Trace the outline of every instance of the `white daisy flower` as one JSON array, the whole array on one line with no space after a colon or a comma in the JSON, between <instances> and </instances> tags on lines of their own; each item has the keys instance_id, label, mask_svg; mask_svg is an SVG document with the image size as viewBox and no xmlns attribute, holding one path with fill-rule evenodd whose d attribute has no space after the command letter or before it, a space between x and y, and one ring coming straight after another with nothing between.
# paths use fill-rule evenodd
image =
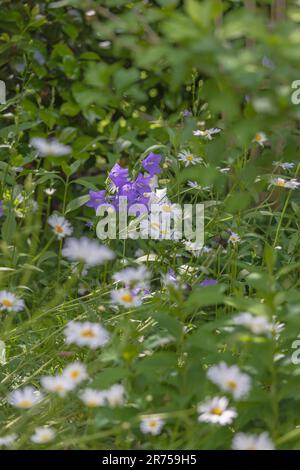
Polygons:
<instances>
[{"instance_id":1,"label":"white daisy flower","mask_svg":"<svg viewBox=\"0 0 300 470\"><path fill-rule=\"evenodd\" d=\"M300 186L300 182L299 182L295 179L287 180L283 178L279 177L271 180L271 184L276 186L279 187L290 189L296 189Z\"/></svg>"},{"instance_id":2,"label":"white daisy flower","mask_svg":"<svg viewBox=\"0 0 300 470\"><path fill-rule=\"evenodd\" d=\"M230 172L231 168L230 167L226 167L220 168L222 167L217 167L217 168L221 174L225 174Z\"/></svg>"},{"instance_id":3,"label":"white daisy flower","mask_svg":"<svg viewBox=\"0 0 300 470\"><path fill-rule=\"evenodd\" d=\"M176 231L177 224L179 223L181 228L182 209L178 204L174 204L169 201L167 197L163 196L160 200L157 200L150 205L150 217L145 220L141 220L140 225L142 238L147 238L149 237L155 239L180 239L182 234Z\"/></svg>"},{"instance_id":4,"label":"white daisy flower","mask_svg":"<svg viewBox=\"0 0 300 470\"><path fill-rule=\"evenodd\" d=\"M85 365L80 362L74 362L66 367L63 371L63 377L64 377L68 380L75 385L76 385L87 379L88 377L87 371Z\"/></svg>"},{"instance_id":5,"label":"white daisy flower","mask_svg":"<svg viewBox=\"0 0 300 470\"><path fill-rule=\"evenodd\" d=\"M10 311L17 312L23 310L25 306L24 300L18 298L13 294L11 292L7 291L3 290L5 291L0 291L0 311L5 311L12 312Z\"/></svg>"},{"instance_id":6,"label":"white daisy flower","mask_svg":"<svg viewBox=\"0 0 300 470\"><path fill-rule=\"evenodd\" d=\"M75 388L76 384L69 379L71 378L61 375L57 375L53 376L45 376L41 378L41 385L48 391L56 393L61 397L64 397L67 393Z\"/></svg>"},{"instance_id":7,"label":"white daisy flower","mask_svg":"<svg viewBox=\"0 0 300 470\"><path fill-rule=\"evenodd\" d=\"M179 160L183 162L185 164L185 168L186 167L190 165L195 165L195 164L203 162L203 159L200 157L195 157L190 151L184 150L185 151L181 151L178 156Z\"/></svg>"},{"instance_id":8,"label":"white daisy flower","mask_svg":"<svg viewBox=\"0 0 300 470\"><path fill-rule=\"evenodd\" d=\"M110 249L105 246L101 245L96 241L85 237L81 237L80 239L72 238L68 238L65 243L64 247L62 251L63 256L67 257L70 261L74 261L81 262L87 267L91 267L105 263L105 262L113 259L115 255Z\"/></svg>"},{"instance_id":9,"label":"white daisy flower","mask_svg":"<svg viewBox=\"0 0 300 470\"><path fill-rule=\"evenodd\" d=\"M240 399L248 395L251 387L251 380L249 376L241 372L238 366L235 365L229 366L224 362L221 362L220 364L213 366L208 369L207 376L212 382L220 387L223 391L232 393L233 397L236 399Z\"/></svg>"},{"instance_id":10,"label":"white daisy flower","mask_svg":"<svg viewBox=\"0 0 300 470\"><path fill-rule=\"evenodd\" d=\"M204 246L198 242L196 241L194 242L188 240L184 241L185 250L192 252L194 256L198 256L203 253L209 253L212 249L206 246Z\"/></svg>"},{"instance_id":11,"label":"white daisy flower","mask_svg":"<svg viewBox=\"0 0 300 470\"><path fill-rule=\"evenodd\" d=\"M141 232L142 238L148 238L148 236L152 239L171 239L171 236L172 232L170 228L166 227L163 230L162 224L154 221L152 221L150 219L149 223L141 223Z\"/></svg>"},{"instance_id":12,"label":"white daisy flower","mask_svg":"<svg viewBox=\"0 0 300 470\"><path fill-rule=\"evenodd\" d=\"M287 162L273 161L273 166L278 167L284 170L289 170L294 168L295 167L295 163L293 162Z\"/></svg>"},{"instance_id":13,"label":"white daisy flower","mask_svg":"<svg viewBox=\"0 0 300 470\"><path fill-rule=\"evenodd\" d=\"M221 132L221 129L217 128L212 128L204 130L199 130L193 131L193 135L196 136L202 137L208 140L212 140L213 137L212 136Z\"/></svg>"},{"instance_id":14,"label":"white daisy flower","mask_svg":"<svg viewBox=\"0 0 300 470\"><path fill-rule=\"evenodd\" d=\"M111 41L107 40L103 41L102 41L98 43L99 47L103 49L107 49L110 48L111 44Z\"/></svg>"},{"instance_id":15,"label":"white daisy flower","mask_svg":"<svg viewBox=\"0 0 300 470\"><path fill-rule=\"evenodd\" d=\"M64 217L57 214L52 214L48 219L48 223L52 228L53 226L53 231L59 240L60 239L61 239L72 234L73 230L72 226L71 225Z\"/></svg>"},{"instance_id":16,"label":"white daisy flower","mask_svg":"<svg viewBox=\"0 0 300 470\"><path fill-rule=\"evenodd\" d=\"M206 401L198 405L198 412L200 413L198 419L199 422L203 422L224 425L231 424L233 420L237 417L237 413L235 409L231 408L228 408L229 400L225 397L215 397Z\"/></svg>"},{"instance_id":17,"label":"white daisy flower","mask_svg":"<svg viewBox=\"0 0 300 470\"><path fill-rule=\"evenodd\" d=\"M234 245L240 242L241 240L240 236L236 233L232 231L230 232L230 236L228 240L228 241Z\"/></svg>"},{"instance_id":18,"label":"white daisy flower","mask_svg":"<svg viewBox=\"0 0 300 470\"><path fill-rule=\"evenodd\" d=\"M49 139L49 140L42 138L33 138L30 143L32 147L34 147L38 152L40 156L62 156L70 154L71 150L72 150L71 147L60 143L55 139Z\"/></svg>"},{"instance_id":19,"label":"white daisy flower","mask_svg":"<svg viewBox=\"0 0 300 470\"><path fill-rule=\"evenodd\" d=\"M188 180L187 183L188 186L193 189L199 189L197 190L207 191L211 190L211 186L202 186L198 183L195 181Z\"/></svg>"},{"instance_id":20,"label":"white daisy flower","mask_svg":"<svg viewBox=\"0 0 300 470\"><path fill-rule=\"evenodd\" d=\"M1 437L0 438L0 446L7 447L8 447L12 446L16 439L17 439L17 435L15 434L8 434L8 435Z\"/></svg>"},{"instance_id":21,"label":"white daisy flower","mask_svg":"<svg viewBox=\"0 0 300 470\"><path fill-rule=\"evenodd\" d=\"M91 17L96 15L96 11L91 9L91 10L86 11L85 14L86 16Z\"/></svg>"},{"instance_id":22,"label":"white daisy flower","mask_svg":"<svg viewBox=\"0 0 300 470\"><path fill-rule=\"evenodd\" d=\"M56 434L53 428L46 426L42 426L44 427L36 427L34 433L31 437L31 441L38 444L44 444L49 442L53 440L54 439Z\"/></svg>"},{"instance_id":23,"label":"white daisy flower","mask_svg":"<svg viewBox=\"0 0 300 470\"><path fill-rule=\"evenodd\" d=\"M200 185L195 181L188 180L187 183L188 186L193 189L200 189Z\"/></svg>"},{"instance_id":24,"label":"white daisy flower","mask_svg":"<svg viewBox=\"0 0 300 470\"><path fill-rule=\"evenodd\" d=\"M277 319L273 319L273 323L270 326L271 334L274 339L278 340L280 336L280 334L284 329L285 328L285 324L279 322L275 320Z\"/></svg>"},{"instance_id":25,"label":"white daisy flower","mask_svg":"<svg viewBox=\"0 0 300 470\"><path fill-rule=\"evenodd\" d=\"M142 301L140 297L132 292L131 290L127 289L118 289L120 290L115 290L111 291L111 294L112 302L127 308L136 307L140 305L141 305Z\"/></svg>"},{"instance_id":26,"label":"white daisy flower","mask_svg":"<svg viewBox=\"0 0 300 470\"><path fill-rule=\"evenodd\" d=\"M274 450L275 448L267 432L264 432L258 435L241 433L237 433L234 437L232 443L232 449L237 450Z\"/></svg>"},{"instance_id":27,"label":"white daisy flower","mask_svg":"<svg viewBox=\"0 0 300 470\"><path fill-rule=\"evenodd\" d=\"M182 236L182 214L181 210L179 211L177 207L171 208L171 214L165 213L167 212L162 212L159 227L159 238L164 239L181 240ZM153 233L155 239L158 233L155 220L153 224L152 220L150 224L151 230L151 237ZM174 220L174 226L172 221L172 220ZM176 206L176 204L173 205Z\"/></svg>"},{"instance_id":28,"label":"white daisy flower","mask_svg":"<svg viewBox=\"0 0 300 470\"><path fill-rule=\"evenodd\" d=\"M157 189L150 194L149 199L149 204L150 206L154 204L160 204L169 203L169 201L167 197L167 188L162 188L164 189Z\"/></svg>"},{"instance_id":29,"label":"white daisy flower","mask_svg":"<svg viewBox=\"0 0 300 470\"><path fill-rule=\"evenodd\" d=\"M56 189L52 187L53 188L46 188L44 191L46 195L50 197L53 196L56 191Z\"/></svg>"},{"instance_id":30,"label":"white daisy flower","mask_svg":"<svg viewBox=\"0 0 300 470\"><path fill-rule=\"evenodd\" d=\"M142 419L140 425L140 430L145 434L159 435L165 423L164 420L157 416L153 415Z\"/></svg>"},{"instance_id":31,"label":"white daisy flower","mask_svg":"<svg viewBox=\"0 0 300 470\"><path fill-rule=\"evenodd\" d=\"M286 188L294 190L294 189L298 189L300 186L300 182L295 179L290 179L292 180L287 181L285 188L286 186Z\"/></svg>"},{"instance_id":32,"label":"white daisy flower","mask_svg":"<svg viewBox=\"0 0 300 470\"><path fill-rule=\"evenodd\" d=\"M181 218L182 214L182 210L178 204L171 203L167 198L156 204L151 204L150 209L151 213L155 214L159 213L163 215L169 215L175 219L180 218Z\"/></svg>"},{"instance_id":33,"label":"white daisy flower","mask_svg":"<svg viewBox=\"0 0 300 470\"><path fill-rule=\"evenodd\" d=\"M243 312L233 318L234 324L243 326L249 329L252 333L257 334L262 334L269 333L271 330L272 326L266 318L262 316L257 316L247 312Z\"/></svg>"},{"instance_id":34,"label":"white daisy flower","mask_svg":"<svg viewBox=\"0 0 300 470\"><path fill-rule=\"evenodd\" d=\"M199 268L195 266L191 266L188 264L183 264L177 268L179 273L180 274L184 276L194 276L198 274Z\"/></svg>"},{"instance_id":35,"label":"white daisy flower","mask_svg":"<svg viewBox=\"0 0 300 470\"><path fill-rule=\"evenodd\" d=\"M92 408L100 406L104 406L106 402L106 395L104 391L100 391L90 388L89 388L84 389L84 390L80 396L80 398L87 406Z\"/></svg>"},{"instance_id":36,"label":"white daisy flower","mask_svg":"<svg viewBox=\"0 0 300 470\"><path fill-rule=\"evenodd\" d=\"M104 329L100 323L80 322L70 321L64 331L64 334L66 339L66 343L70 344L73 343L79 346L87 346L93 349L103 346L108 342L109 338L109 333Z\"/></svg>"},{"instance_id":37,"label":"white daisy flower","mask_svg":"<svg viewBox=\"0 0 300 470\"><path fill-rule=\"evenodd\" d=\"M41 402L43 398L43 396L38 390L31 386L26 386L23 388L17 389L11 392L8 396L8 403L15 407L22 409L28 409Z\"/></svg>"},{"instance_id":38,"label":"white daisy flower","mask_svg":"<svg viewBox=\"0 0 300 470\"><path fill-rule=\"evenodd\" d=\"M124 404L124 400L125 390L123 386L124 385L116 384L105 390L105 398L109 406L112 407L122 406Z\"/></svg>"},{"instance_id":39,"label":"white daisy flower","mask_svg":"<svg viewBox=\"0 0 300 470\"><path fill-rule=\"evenodd\" d=\"M117 282L121 282L126 285L135 286L138 284L139 287L148 286L148 282L150 278L150 273L145 266L142 265L137 268L128 267L121 271L116 273L112 276L113 280Z\"/></svg>"},{"instance_id":40,"label":"white daisy flower","mask_svg":"<svg viewBox=\"0 0 300 470\"><path fill-rule=\"evenodd\" d=\"M257 132L254 137L253 142L255 142L259 144L260 146L264 146L264 144L269 140L264 132Z\"/></svg>"}]
</instances>

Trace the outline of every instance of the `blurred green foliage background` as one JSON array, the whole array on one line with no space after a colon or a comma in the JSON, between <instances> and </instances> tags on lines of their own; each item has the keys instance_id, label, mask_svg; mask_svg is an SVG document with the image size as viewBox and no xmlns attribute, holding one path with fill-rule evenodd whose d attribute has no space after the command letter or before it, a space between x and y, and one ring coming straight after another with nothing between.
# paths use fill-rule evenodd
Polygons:
<instances>
[{"instance_id":1,"label":"blurred green foliage background","mask_svg":"<svg viewBox=\"0 0 300 470\"><path fill-rule=\"evenodd\" d=\"M271 145L264 159L273 158L284 152L285 160L294 159L298 141L297 122L300 116L300 107L291 104L291 83L299 78L300 14L300 2L276 0L254 1L189 0L182 2L176 0L138 1L131 2L119 0L93 1L1 1L1 20L0 52L1 78L6 82L8 99L7 104L1 107L1 126L0 137L5 141L15 139L18 145L10 149L12 163L17 166L31 161L24 151L29 135L54 135L63 142L72 144L74 158L81 163L93 158L98 166L102 164L101 156L111 163L120 157L134 159L136 155L157 142L171 144L176 149L190 140L191 130L199 120L226 129L226 133L209 147L208 159L213 165L228 160L233 161L245 151L257 131L264 131L271 135ZM251 171L246 173L249 184L255 175ZM195 151L199 150L200 142L194 139ZM187 110L193 114L185 118L182 113ZM2 160L8 149L1 149ZM225 151L230 143L230 155Z\"/></svg>"}]
</instances>

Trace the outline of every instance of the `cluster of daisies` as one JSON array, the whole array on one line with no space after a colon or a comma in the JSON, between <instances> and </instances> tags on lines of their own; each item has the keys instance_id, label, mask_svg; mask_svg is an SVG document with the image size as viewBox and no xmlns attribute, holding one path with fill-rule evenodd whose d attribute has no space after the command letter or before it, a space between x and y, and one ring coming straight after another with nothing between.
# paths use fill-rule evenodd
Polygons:
<instances>
[{"instance_id":1,"label":"cluster of daisies","mask_svg":"<svg viewBox=\"0 0 300 470\"><path fill-rule=\"evenodd\" d=\"M300 188L300 182L295 178L290 178L290 179L279 177L272 177L270 181L269 187L275 186L292 190ZM183 162L185 167L192 165L201 164L204 162L202 157L196 156L188 150L184 150L179 153L178 157L181 162ZM203 138L209 141L213 140L213 136L221 132L221 129L217 128L209 128L211 129L197 130L193 131L193 135ZM274 161L273 164L275 170L280 169L287 171L295 169L295 162L288 162ZM252 141L262 147L266 145L268 141L267 135L263 132L257 132ZM200 189L203 191L212 189L209 187L201 187L197 182L189 181L188 184L192 189ZM220 173L226 173L230 171L230 167L226 168L219 168Z\"/></svg>"},{"instance_id":2,"label":"cluster of daisies","mask_svg":"<svg viewBox=\"0 0 300 470\"><path fill-rule=\"evenodd\" d=\"M101 390L94 388L86 366L81 362L77 361L68 365L58 374L40 377L41 391L31 386L27 386L12 391L7 398L8 404L21 410L27 410L41 403L48 394L54 394L62 399L74 392L87 408L95 408L105 406L113 408L126 405L127 394L123 384L117 383L106 389ZM126 196L130 206L142 204L149 208L156 205L159 212L176 215L177 206L168 199L166 188L159 189L157 176L161 173L161 155L150 153L141 163L143 169L134 179L130 177L128 169L116 164L109 173L105 190L89 192L89 201L85 204L97 212L102 207L119 208L120 198ZM198 419L200 423L223 426L231 425L238 415L235 402L246 399L251 390L253 380L236 365L227 365L224 361L207 368L207 379L220 389L220 395L206 397L197 407ZM95 240L86 237L76 238L72 237L74 229L71 223L62 215L54 213L48 218L48 223L57 239L64 242L62 253L82 275L93 267L101 265L114 259L116 255L111 249ZM111 292L111 301L114 306L128 309L140 306L144 298L151 295L151 273L141 264L136 268L128 267L113 274L112 279L114 287ZM93 350L103 347L110 341L110 333L99 323L87 321L71 321L65 326L64 334L66 343L89 348ZM265 335L276 340L284 327L283 323L247 312L243 312L233 317L231 323L236 327L247 328L253 335ZM274 445L267 432L259 434L234 433L232 448L239 450L274 450ZM36 138L30 142L41 157L52 156L63 156L71 153L71 147L62 144L55 140ZM153 414L140 416L140 431L155 436L161 433L166 423L163 415ZM25 301L13 293L3 289L0 293L0 312L21 312L25 307ZM54 440L56 436L56 430L46 425L35 428L30 440L37 444L44 444ZM271 185L292 190L297 189L300 185L296 178L284 178L279 176L271 178ZM195 155L188 150L182 150L178 156L180 162L186 167L190 165L204 164L203 158ZM197 242L183 241L185 249L195 254L209 253L213 248L198 246ZM193 131L195 136L211 141L221 130L217 128ZM179 285L180 279L172 269L161 278L164 286ZM161 226L152 221L150 225L152 238L163 238L168 234L163 232ZM0 446L11 447L18 437L15 433L0 437ZM292 162L277 162L273 162L275 170L292 171L296 165ZM265 133L259 131L252 140L262 147L269 141ZM235 245L242 241L238 234L230 230L228 234L228 243ZM188 181L190 189L210 190L211 186L202 188L196 182ZM217 283L215 279L206 279L200 285L205 286ZM183 272L194 273L192 266L181 266ZM55 188L49 188L45 191L49 198L54 194ZM3 204L0 200L0 216L4 215ZM148 230L148 224L141 224L142 232ZM219 168L221 173L227 173L231 168ZM21 194L17 202L22 201Z\"/></svg>"},{"instance_id":3,"label":"cluster of daisies","mask_svg":"<svg viewBox=\"0 0 300 470\"><path fill-rule=\"evenodd\" d=\"M232 424L238 414L236 408L230 405L229 395L236 401L244 400L251 390L252 382L251 377L235 365L227 365L224 361L212 366L207 371L207 378L221 390L225 395L208 398L199 404L197 408L199 422L223 426ZM90 378L85 365L78 361L67 365L60 374L41 377L40 381L43 389L62 398L85 382L89 382ZM99 323L70 321L64 331L65 340L67 344L75 344L81 347L87 347L93 350L104 346L109 342L110 336L108 331ZM102 406L116 407L125 405L126 393L123 384L115 384L104 390L99 390L89 386L81 389L78 395L81 401L89 408L96 408ZM233 324L247 328L254 334L258 335L263 334L271 335L273 339L277 339L285 324L274 321L270 322L264 317L256 316L246 311L233 317ZM11 392L7 399L9 404L23 410L29 409L38 404L44 399L44 393L31 386L26 386ZM275 448L267 432L261 434L255 435L240 433L235 434L232 444L232 449L264 449L269 450ZM159 415L147 415L140 418L140 432L160 435L166 421ZM146 287L150 275L143 266L137 269L129 268L115 274L114 278L116 282L128 282L129 277L133 284L143 276L144 287ZM37 427L31 439L35 443L44 444L54 439L56 435L55 430L48 426ZM10 447L18 436L12 434L0 438L0 445Z\"/></svg>"},{"instance_id":4,"label":"cluster of daisies","mask_svg":"<svg viewBox=\"0 0 300 470\"><path fill-rule=\"evenodd\" d=\"M245 399L249 394L251 387L251 380L250 376L244 373L235 365L228 366L224 361L219 364L210 367L207 372L207 378L213 383L222 391L232 396L234 400L239 401ZM230 401L228 396L215 396L200 403L197 408L198 414L198 421L200 422L223 426L232 424L238 415L236 408L230 405ZM232 443L232 448L236 450L270 450L274 449L274 445L266 431L258 435L241 433L235 433Z\"/></svg>"},{"instance_id":5,"label":"cluster of daisies","mask_svg":"<svg viewBox=\"0 0 300 470\"><path fill-rule=\"evenodd\" d=\"M68 393L73 392L84 382L88 382L90 379L85 365L81 362L77 361L66 366L60 374L41 377L40 382L43 389L49 393L54 394L63 399ZM64 330L65 340L67 344L75 343L79 346L84 346L95 349L105 345L109 340L109 333L104 329L100 323L82 322L70 321ZM78 396L83 403L89 408L96 408L102 406L106 406L114 408L125 404L126 392L123 384L114 384L108 389L100 390L90 387L85 387L81 389ZM44 393L31 386L27 386L14 390L7 396L7 402L11 405L21 410L27 410L41 403L45 398ZM140 424L140 428L143 433L159 434L164 422L159 418L153 415L149 416L141 417ZM39 444L45 444L56 438L56 432L52 427L45 425L36 428L34 433L31 437L32 442ZM4 446L9 447L13 445L18 436L15 434L9 434L0 438L0 446Z\"/></svg>"},{"instance_id":6,"label":"cluster of daisies","mask_svg":"<svg viewBox=\"0 0 300 470\"><path fill-rule=\"evenodd\" d=\"M106 190L94 191L89 191L89 200L86 205L96 210L102 207L120 209L120 197L126 197L128 202L129 210L137 204L146 208L159 204L159 212L176 214L176 204L171 204L166 195L166 189L158 190L158 175L162 172L161 165L162 156L152 152L141 162L144 172L140 171L134 180L130 177L128 168L124 168L117 163L108 174ZM55 156L65 156L72 152L71 147L63 144L54 139L34 138L31 142L31 146L36 149L37 153L40 157ZM53 213L47 220L58 240L71 235L73 231L73 227L63 215ZM155 221L150 221L145 217L141 224L142 238L147 238L150 230L150 238L176 238L176 234L170 233L170 229L166 230ZM285 188L289 190L294 190L300 188L300 182L294 177L273 176L269 180L269 187ZM195 155L189 150L182 150L178 155L178 159L186 166L200 164L205 164L203 158ZM213 137L222 131L218 127L193 131L193 135L211 141ZM274 171L280 170L289 171L295 169L295 162L273 161ZM263 147L268 144L268 136L263 132L257 132L252 141ZM14 203L17 217L24 217L24 208L18 210L18 206L24 202L24 196L20 193L15 198ZM192 190L211 191L211 186L202 187L195 181L188 181L188 185ZM34 212L37 208L37 203L32 199L26 200L26 208ZM56 188L46 188L45 192L50 198L54 193ZM128 235L134 238L136 233L134 222ZM4 215L4 208L3 201L0 201L0 217ZM230 171L230 167L224 168L218 168L221 173L226 173ZM23 168L19 167L14 170L19 173ZM256 181L260 181L262 177L258 177ZM133 215L137 215L134 211Z\"/></svg>"}]
</instances>

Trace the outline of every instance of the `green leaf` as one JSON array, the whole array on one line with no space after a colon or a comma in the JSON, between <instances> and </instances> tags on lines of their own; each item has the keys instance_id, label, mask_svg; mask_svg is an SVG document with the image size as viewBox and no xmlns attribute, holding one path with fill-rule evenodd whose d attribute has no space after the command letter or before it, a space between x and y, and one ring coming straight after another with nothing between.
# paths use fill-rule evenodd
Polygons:
<instances>
[{"instance_id":1,"label":"green leaf","mask_svg":"<svg viewBox=\"0 0 300 470\"><path fill-rule=\"evenodd\" d=\"M2 235L3 239L7 242L11 242L12 241L17 227L14 211L12 209L8 211L8 212L2 227Z\"/></svg>"},{"instance_id":2,"label":"green leaf","mask_svg":"<svg viewBox=\"0 0 300 470\"><path fill-rule=\"evenodd\" d=\"M80 110L79 106L74 103L68 102L67 102L62 105L60 110L62 114L72 117L76 116L80 111Z\"/></svg>"},{"instance_id":3,"label":"green leaf","mask_svg":"<svg viewBox=\"0 0 300 470\"><path fill-rule=\"evenodd\" d=\"M223 303L225 298L224 291L225 293L226 286L221 284L214 285L204 286L194 290L188 299L186 303L187 306L198 307L202 307L211 305L215 305Z\"/></svg>"},{"instance_id":4,"label":"green leaf","mask_svg":"<svg viewBox=\"0 0 300 470\"><path fill-rule=\"evenodd\" d=\"M1 138L5 138L10 134L14 135L18 135L20 131L22 131L30 129L40 124L41 120L37 120L32 122L27 122L17 125L11 125L0 129L0 136Z\"/></svg>"},{"instance_id":5,"label":"green leaf","mask_svg":"<svg viewBox=\"0 0 300 470\"><path fill-rule=\"evenodd\" d=\"M114 84L118 91L123 91L125 90L137 81L138 81L139 77L139 73L137 69L131 68L129 69L121 69L117 71L114 75Z\"/></svg>"},{"instance_id":6,"label":"green leaf","mask_svg":"<svg viewBox=\"0 0 300 470\"><path fill-rule=\"evenodd\" d=\"M100 389L104 389L109 387L114 384L121 381L128 376L129 372L129 370L121 367L113 367L115 368L110 367L112 368L107 368L101 372L96 374L92 382L92 386Z\"/></svg>"},{"instance_id":7,"label":"green leaf","mask_svg":"<svg viewBox=\"0 0 300 470\"><path fill-rule=\"evenodd\" d=\"M65 212L66 214L75 210L79 208L88 202L90 198L89 195L84 195L74 199L68 203L67 207Z\"/></svg>"},{"instance_id":8,"label":"green leaf","mask_svg":"<svg viewBox=\"0 0 300 470\"><path fill-rule=\"evenodd\" d=\"M249 274L246 278L246 282L252 287L261 292L268 292L272 290L272 283L270 278L266 273L260 272L254 272Z\"/></svg>"},{"instance_id":9,"label":"green leaf","mask_svg":"<svg viewBox=\"0 0 300 470\"><path fill-rule=\"evenodd\" d=\"M177 368L177 358L176 353L159 351L139 361L136 367L139 373L147 375L159 372L168 371L172 369Z\"/></svg>"},{"instance_id":10,"label":"green leaf","mask_svg":"<svg viewBox=\"0 0 300 470\"><path fill-rule=\"evenodd\" d=\"M152 317L157 321L159 325L165 329L173 336L177 339L178 339L182 336L183 332L183 326L177 318L168 314L160 312L158 313L152 314Z\"/></svg>"}]
</instances>

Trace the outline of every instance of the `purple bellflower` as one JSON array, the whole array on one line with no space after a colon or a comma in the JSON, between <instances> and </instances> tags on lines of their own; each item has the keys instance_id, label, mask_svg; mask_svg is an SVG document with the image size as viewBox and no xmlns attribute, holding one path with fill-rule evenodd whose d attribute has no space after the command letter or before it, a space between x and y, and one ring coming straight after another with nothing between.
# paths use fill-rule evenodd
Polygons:
<instances>
[{"instance_id":1,"label":"purple bellflower","mask_svg":"<svg viewBox=\"0 0 300 470\"><path fill-rule=\"evenodd\" d=\"M86 203L86 206L89 207L94 208L96 211L98 207L106 202L105 199L106 190L102 190L100 191L89 191L90 200Z\"/></svg>"},{"instance_id":2,"label":"purple bellflower","mask_svg":"<svg viewBox=\"0 0 300 470\"><path fill-rule=\"evenodd\" d=\"M207 286L218 284L218 281L214 279L207 279L203 280L200 284L200 286L204 287Z\"/></svg>"},{"instance_id":3,"label":"purple bellflower","mask_svg":"<svg viewBox=\"0 0 300 470\"><path fill-rule=\"evenodd\" d=\"M162 156L158 154L151 153L141 162L144 169L152 176L153 176L162 172L161 171L160 164Z\"/></svg>"},{"instance_id":4,"label":"purple bellflower","mask_svg":"<svg viewBox=\"0 0 300 470\"><path fill-rule=\"evenodd\" d=\"M128 174L129 172L128 168L123 168L117 163L116 163L111 170L109 174L109 179L114 183L117 188L121 187L130 181Z\"/></svg>"}]
</instances>

